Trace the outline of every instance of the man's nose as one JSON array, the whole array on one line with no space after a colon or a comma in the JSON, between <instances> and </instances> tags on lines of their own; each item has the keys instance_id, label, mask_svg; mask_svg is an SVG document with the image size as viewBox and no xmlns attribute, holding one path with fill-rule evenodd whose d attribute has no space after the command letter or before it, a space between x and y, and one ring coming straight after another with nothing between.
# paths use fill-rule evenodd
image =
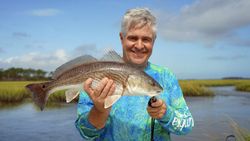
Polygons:
<instances>
[{"instance_id":1,"label":"man's nose","mask_svg":"<svg viewBox=\"0 0 250 141\"><path fill-rule=\"evenodd\" d=\"M135 48L136 47L138 49L143 49L144 48L144 44L143 44L142 40L137 40Z\"/></svg>"}]
</instances>

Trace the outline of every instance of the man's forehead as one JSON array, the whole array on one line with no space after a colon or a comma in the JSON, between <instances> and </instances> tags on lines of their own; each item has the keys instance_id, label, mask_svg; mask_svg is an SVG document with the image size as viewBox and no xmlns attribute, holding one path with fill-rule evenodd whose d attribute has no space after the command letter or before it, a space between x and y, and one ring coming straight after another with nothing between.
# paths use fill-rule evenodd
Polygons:
<instances>
[{"instance_id":1,"label":"man's forehead","mask_svg":"<svg viewBox=\"0 0 250 141\"><path fill-rule=\"evenodd\" d=\"M127 33L128 37L130 35L142 34L140 35L146 36L153 37L153 32L152 27L148 26L144 26L142 27L138 27L130 28Z\"/></svg>"},{"instance_id":2,"label":"man's forehead","mask_svg":"<svg viewBox=\"0 0 250 141\"><path fill-rule=\"evenodd\" d=\"M153 32L152 26L151 26L148 24L134 24L136 25L132 25L127 29L130 30L136 30L140 29L145 30L152 30Z\"/></svg>"}]
</instances>

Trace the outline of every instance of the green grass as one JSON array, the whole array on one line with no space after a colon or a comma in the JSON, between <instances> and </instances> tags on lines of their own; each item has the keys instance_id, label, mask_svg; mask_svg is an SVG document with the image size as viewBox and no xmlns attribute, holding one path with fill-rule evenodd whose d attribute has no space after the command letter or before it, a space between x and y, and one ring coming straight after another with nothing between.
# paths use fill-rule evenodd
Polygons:
<instances>
[{"instance_id":1,"label":"green grass","mask_svg":"<svg viewBox=\"0 0 250 141\"><path fill-rule=\"evenodd\" d=\"M243 91L250 92L250 82L246 82L244 83L240 83L236 85L236 90L241 91Z\"/></svg>"},{"instance_id":2,"label":"green grass","mask_svg":"<svg viewBox=\"0 0 250 141\"><path fill-rule=\"evenodd\" d=\"M65 102L66 101L65 92L64 90L60 90L62 91L58 91L54 93L49 96L48 102Z\"/></svg>"},{"instance_id":3,"label":"green grass","mask_svg":"<svg viewBox=\"0 0 250 141\"><path fill-rule=\"evenodd\" d=\"M213 96L213 92L209 90L203 86L199 86L199 85L194 83L190 83L187 81L181 81L180 84L180 86L183 92L184 96Z\"/></svg>"},{"instance_id":4,"label":"green grass","mask_svg":"<svg viewBox=\"0 0 250 141\"><path fill-rule=\"evenodd\" d=\"M28 92L25 88L26 85L32 83L39 83L42 81L3 81L5 82L0 82L0 103L11 103L9 102L15 103L19 103L25 100L26 99L31 99L32 97L31 93ZM65 102L65 96L64 91L59 91L53 94L49 97L48 102Z\"/></svg>"},{"instance_id":5,"label":"green grass","mask_svg":"<svg viewBox=\"0 0 250 141\"><path fill-rule=\"evenodd\" d=\"M0 82L0 102L4 103L13 102L20 102L24 100L26 98L31 98L31 96L24 88L25 85L31 82L24 81L18 82L10 81L6 81L4 82Z\"/></svg>"},{"instance_id":6,"label":"green grass","mask_svg":"<svg viewBox=\"0 0 250 141\"><path fill-rule=\"evenodd\" d=\"M206 87L217 86L236 86L236 90L242 91L246 91L250 92L250 80L180 80L179 82L182 89L184 95L187 96L209 96L213 95L213 92L207 89ZM39 83L42 81L3 81L1 82L0 83L0 103L12 103L16 102L16 103L24 101L26 99L31 99L32 95L25 89L25 85L32 83ZM64 91L58 91L50 96L48 101L51 102L65 102L65 98Z\"/></svg>"},{"instance_id":7,"label":"green grass","mask_svg":"<svg viewBox=\"0 0 250 141\"><path fill-rule=\"evenodd\" d=\"M180 80L179 82L182 89L184 95L187 96L209 96L213 95L213 92L208 90L206 87L226 86L236 86L236 90L241 91L246 91L250 92L250 80L233 80L227 79L229 80Z\"/></svg>"}]
</instances>

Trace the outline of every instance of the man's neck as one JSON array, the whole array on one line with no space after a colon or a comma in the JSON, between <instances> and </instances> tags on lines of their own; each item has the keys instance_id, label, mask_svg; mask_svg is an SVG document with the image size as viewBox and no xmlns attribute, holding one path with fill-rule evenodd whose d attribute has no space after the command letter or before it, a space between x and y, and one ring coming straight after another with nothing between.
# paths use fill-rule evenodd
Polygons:
<instances>
[{"instance_id":1,"label":"man's neck","mask_svg":"<svg viewBox=\"0 0 250 141\"><path fill-rule=\"evenodd\" d=\"M139 64L127 63L131 65L132 65L132 66L137 68L141 70L143 70L147 67L148 63L148 62L144 64Z\"/></svg>"}]
</instances>

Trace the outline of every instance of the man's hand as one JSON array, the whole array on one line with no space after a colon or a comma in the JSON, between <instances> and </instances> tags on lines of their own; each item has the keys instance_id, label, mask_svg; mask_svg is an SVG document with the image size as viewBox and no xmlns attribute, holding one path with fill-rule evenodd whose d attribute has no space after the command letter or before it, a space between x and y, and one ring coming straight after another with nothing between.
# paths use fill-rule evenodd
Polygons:
<instances>
[{"instance_id":1,"label":"man's hand","mask_svg":"<svg viewBox=\"0 0 250 141\"><path fill-rule=\"evenodd\" d=\"M97 111L101 113L105 112L109 112L111 108L105 109L104 106L105 98L113 94L115 90L115 84L112 80L105 77L105 78L102 79L100 83L96 89L92 89L91 86L91 82L92 84L93 79L90 78L85 81L84 85L84 89L87 93L93 102L94 103L94 107Z\"/></svg>"},{"instance_id":2,"label":"man's hand","mask_svg":"<svg viewBox=\"0 0 250 141\"><path fill-rule=\"evenodd\" d=\"M152 103L151 106L149 106L148 105L147 110L149 114L152 118L159 119L163 117L167 109L167 107L165 103L165 102L160 99L157 99L157 101Z\"/></svg>"}]
</instances>

